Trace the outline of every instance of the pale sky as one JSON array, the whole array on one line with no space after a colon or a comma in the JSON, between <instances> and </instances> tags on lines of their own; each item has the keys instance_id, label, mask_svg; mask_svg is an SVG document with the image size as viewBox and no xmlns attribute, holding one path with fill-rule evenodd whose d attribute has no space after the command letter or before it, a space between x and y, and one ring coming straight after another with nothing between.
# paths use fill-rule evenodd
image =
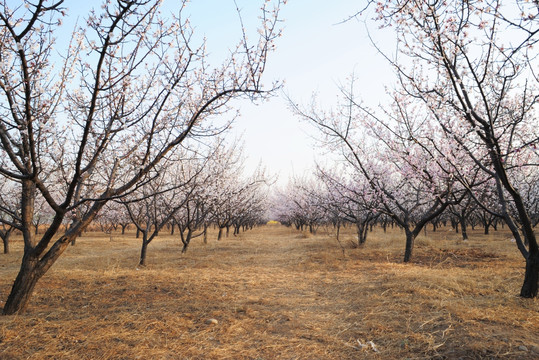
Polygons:
<instances>
[{"instance_id":1,"label":"pale sky","mask_svg":"<svg viewBox=\"0 0 539 360\"><path fill-rule=\"evenodd\" d=\"M352 71L358 80L360 94L374 107L378 104L384 85L388 85L387 70L383 70L384 61L370 44L364 24L357 20L343 21L365 6L363 1L349 0L290 0L282 8L280 16L283 21L283 36L276 41L276 51L270 54L264 80L269 86L274 79L284 81L283 90L269 101L256 106L249 103L240 103L241 115L236 121L229 136L241 136L245 144L246 170L251 172L261 161L270 174L279 174L279 184L285 184L291 175L301 175L313 167L317 144L312 140L313 129L307 124L302 122L289 110L283 94L287 94L297 103L308 104L314 92L318 93L318 99L329 106L336 103L339 84L345 84ZM188 15L197 35L207 37L207 50L218 59L238 42L240 34L240 26L234 0L192 0L183 12ZM69 10L70 18L63 28L67 31L72 30L74 14L79 14L79 25L91 7L99 8L101 1L67 0L64 4ZM255 30L262 2L258 0L236 0L244 22L248 30ZM175 8L180 0L165 0L164 13Z\"/></svg>"},{"instance_id":2,"label":"pale sky","mask_svg":"<svg viewBox=\"0 0 539 360\"><path fill-rule=\"evenodd\" d=\"M283 36L276 42L277 48L270 56L265 79L280 79L286 82L282 92L289 95L295 102L307 105L315 91L318 95L318 99L329 106L335 104L339 90L339 84L345 84L352 71L358 79L359 92L374 106L378 104L377 94L383 93L384 77L381 72L383 61L370 44L364 24L354 20L344 23L342 21L358 11L361 2L348 0L333 1L315 0L290 0L282 9L281 16L284 20ZM270 173L279 174L279 184L285 184L291 175L301 175L313 167L317 144L312 139L313 130L310 125L300 121L289 109L286 101L281 94L266 103L256 106L247 104L242 106L242 114L235 124L235 132L242 134L249 167L254 168L261 160Z\"/></svg>"}]
</instances>

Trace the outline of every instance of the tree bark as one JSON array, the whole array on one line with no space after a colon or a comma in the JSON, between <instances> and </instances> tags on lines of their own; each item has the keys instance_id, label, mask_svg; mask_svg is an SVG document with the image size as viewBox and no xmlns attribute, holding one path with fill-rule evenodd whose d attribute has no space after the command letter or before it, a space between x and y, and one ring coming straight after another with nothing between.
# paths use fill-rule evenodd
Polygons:
<instances>
[{"instance_id":1,"label":"tree bark","mask_svg":"<svg viewBox=\"0 0 539 360\"><path fill-rule=\"evenodd\" d=\"M463 215L460 219L461 231L462 239L463 241L467 241L468 239L467 229L467 225L466 220L464 216Z\"/></svg>"},{"instance_id":2,"label":"tree bark","mask_svg":"<svg viewBox=\"0 0 539 360\"><path fill-rule=\"evenodd\" d=\"M20 270L13 284L12 289L4 306L3 311L3 315L13 315L26 310L31 296L36 284L43 274L37 270L38 266L38 259L25 255L22 262Z\"/></svg>"},{"instance_id":3,"label":"tree bark","mask_svg":"<svg viewBox=\"0 0 539 360\"><path fill-rule=\"evenodd\" d=\"M146 240L147 235L146 237L144 234L141 249L139 264L139 266L146 266L146 259L148 243Z\"/></svg>"},{"instance_id":4,"label":"tree bark","mask_svg":"<svg viewBox=\"0 0 539 360\"><path fill-rule=\"evenodd\" d=\"M72 233L70 236L63 236L58 240L54 244L40 259L34 251L25 251L19 272L3 309L3 315L11 315L16 314L25 310L33 293L34 288L38 281L48 270L55 262L65 250L74 236Z\"/></svg>"},{"instance_id":5,"label":"tree bark","mask_svg":"<svg viewBox=\"0 0 539 360\"><path fill-rule=\"evenodd\" d=\"M522 286L520 296L526 298L533 298L537 297L538 293L539 273L539 255L538 251L532 254L531 251L526 261L525 277L524 282Z\"/></svg>"},{"instance_id":6,"label":"tree bark","mask_svg":"<svg viewBox=\"0 0 539 360\"><path fill-rule=\"evenodd\" d=\"M406 237L406 243L404 259L403 261L406 263L409 262L412 256L415 238L416 237L413 232L408 229L405 229Z\"/></svg>"},{"instance_id":7,"label":"tree bark","mask_svg":"<svg viewBox=\"0 0 539 360\"><path fill-rule=\"evenodd\" d=\"M11 234L13 230L13 228L10 228L6 230L0 230L0 236L2 237L3 243L3 253L5 254L9 254L9 239Z\"/></svg>"},{"instance_id":8,"label":"tree bark","mask_svg":"<svg viewBox=\"0 0 539 360\"><path fill-rule=\"evenodd\" d=\"M219 228L217 240L219 240L217 241L221 240L222 236L222 229L224 228L220 227Z\"/></svg>"},{"instance_id":9,"label":"tree bark","mask_svg":"<svg viewBox=\"0 0 539 360\"><path fill-rule=\"evenodd\" d=\"M181 238L183 245L181 253L186 253L187 250L191 240L192 234L192 230L190 229L188 229L188 231L184 238L183 233L183 231Z\"/></svg>"},{"instance_id":10,"label":"tree bark","mask_svg":"<svg viewBox=\"0 0 539 360\"><path fill-rule=\"evenodd\" d=\"M5 254L9 254L9 236L4 236L2 240L3 240L3 253Z\"/></svg>"}]
</instances>

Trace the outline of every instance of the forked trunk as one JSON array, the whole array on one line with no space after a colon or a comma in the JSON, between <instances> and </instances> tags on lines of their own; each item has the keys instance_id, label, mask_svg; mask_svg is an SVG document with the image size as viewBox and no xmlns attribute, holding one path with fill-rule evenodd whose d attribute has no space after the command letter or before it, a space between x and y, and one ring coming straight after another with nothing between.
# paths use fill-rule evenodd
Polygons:
<instances>
[{"instance_id":1,"label":"forked trunk","mask_svg":"<svg viewBox=\"0 0 539 360\"><path fill-rule=\"evenodd\" d=\"M367 236L368 226L366 223L367 222L359 221L356 223L357 230L358 246L362 246L366 241Z\"/></svg>"},{"instance_id":2,"label":"forked trunk","mask_svg":"<svg viewBox=\"0 0 539 360\"><path fill-rule=\"evenodd\" d=\"M183 245L181 253L186 253L192 237L192 230L190 229L188 229L187 235L183 236L183 231L181 238Z\"/></svg>"},{"instance_id":3,"label":"forked trunk","mask_svg":"<svg viewBox=\"0 0 539 360\"><path fill-rule=\"evenodd\" d=\"M34 287L39 280L50 268L62 254L70 244L72 239L76 235L73 233L67 236L65 235L61 237L48 249L44 255L35 255L35 251L25 251L21 264L20 269L9 296L4 306L3 315L10 315L15 314L25 310L32 295ZM88 219L88 224L94 218L92 217Z\"/></svg>"}]
</instances>

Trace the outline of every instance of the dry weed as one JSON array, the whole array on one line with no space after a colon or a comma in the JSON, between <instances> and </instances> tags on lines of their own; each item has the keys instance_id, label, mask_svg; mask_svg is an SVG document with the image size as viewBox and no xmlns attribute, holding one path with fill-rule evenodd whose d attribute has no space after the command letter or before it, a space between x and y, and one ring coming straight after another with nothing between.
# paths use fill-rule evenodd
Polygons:
<instances>
[{"instance_id":1,"label":"dry weed","mask_svg":"<svg viewBox=\"0 0 539 360\"><path fill-rule=\"evenodd\" d=\"M39 283L31 305L25 314L0 318L0 359L369 359L477 359L481 358L532 359L539 357L539 302L517 297L523 276L523 262L515 247L502 232L487 236L472 230L470 242L462 243L458 235L443 229L418 238L412 264L402 264L404 240L400 230L391 229L386 233L379 229L370 234L365 245L356 249L342 248L329 231L307 236L288 228L271 225L217 242L213 233L207 246L196 240L186 255L180 255L179 239L164 234L149 246L147 268L137 269L140 242L130 233L124 236L89 233L80 238ZM15 275L22 249L21 241L14 241L10 255L0 255L0 299L4 301ZM341 245L356 237L350 228L341 235Z\"/></svg>"}]
</instances>

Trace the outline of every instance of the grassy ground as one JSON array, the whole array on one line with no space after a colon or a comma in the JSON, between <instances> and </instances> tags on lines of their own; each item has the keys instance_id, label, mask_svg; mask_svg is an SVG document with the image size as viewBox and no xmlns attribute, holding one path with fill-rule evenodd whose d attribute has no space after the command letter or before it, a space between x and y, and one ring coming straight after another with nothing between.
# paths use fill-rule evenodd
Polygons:
<instances>
[{"instance_id":1,"label":"grassy ground","mask_svg":"<svg viewBox=\"0 0 539 360\"><path fill-rule=\"evenodd\" d=\"M500 232L487 236L472 231L470 242L462 243L452 231L442 230L418 238L412 264L402 264L404 237L399 230L375 230L362 248L351 248L352 233L341 235L340 243L322 228L315 237L280 226L267 226L217 242L213 234L206 246L197 238L186 255L180 255L179 239L162 236L149 246L148 267L141 269L136 267L140 243L132 233L125 236L88 233L78 240L40 282L27 312L21 315L0 318L0 359L406 359L477 359L490 358L513 359L539 359L539 301L518 298L524 263L507 233ZM0 302L2 306L18 269L22 248L21 240L13 242L11 255L0 255Z\"/></svg>"}]
</instances>

